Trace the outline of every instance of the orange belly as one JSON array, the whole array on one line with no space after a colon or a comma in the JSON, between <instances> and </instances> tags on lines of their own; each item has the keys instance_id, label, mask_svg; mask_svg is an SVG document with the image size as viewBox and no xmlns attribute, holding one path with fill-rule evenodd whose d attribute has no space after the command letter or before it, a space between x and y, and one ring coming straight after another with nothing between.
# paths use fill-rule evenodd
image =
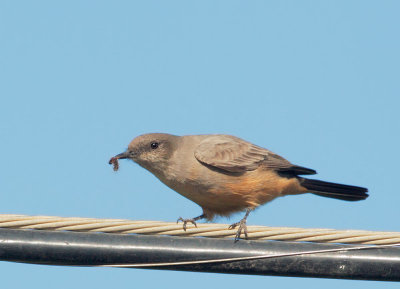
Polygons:
<instances>
[{"instance_id":1,"label":"orange belly","mask_svg":"<svg viewBox=\"0 0 400 289\"><path fill-rule=\"evenodd\" d=\"M260 169L248 172L240 176L231 176L228 178L222 178L220 183L216 186L211 188L204 194L202 198L196 201L202 208L208 219L212 219L215 215L221 215L226 216L232 213L244 210L248 208L253 209L278 197L290 194L297 194L307 192L304 188L300 186L299 181L295 178L286 178L279 176L275 171Z\"/></svg>"}]
</instances>

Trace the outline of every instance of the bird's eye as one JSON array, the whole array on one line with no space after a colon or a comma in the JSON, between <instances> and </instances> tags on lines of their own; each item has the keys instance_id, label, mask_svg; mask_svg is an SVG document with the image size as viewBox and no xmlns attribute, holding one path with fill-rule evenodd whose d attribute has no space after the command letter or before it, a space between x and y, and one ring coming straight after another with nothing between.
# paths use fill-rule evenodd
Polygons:
<instances>
[{"instance_id":1,"label":"bird's eye","mask_svg":"<svg viewBox=\"0 0 400 289\"><path fill-rule=\"evenodd\" d=\"M157 142L152 142L150 146L151 146L152 149L157 149L159 145L159 143Z\"/></svg>"}]
</instances>

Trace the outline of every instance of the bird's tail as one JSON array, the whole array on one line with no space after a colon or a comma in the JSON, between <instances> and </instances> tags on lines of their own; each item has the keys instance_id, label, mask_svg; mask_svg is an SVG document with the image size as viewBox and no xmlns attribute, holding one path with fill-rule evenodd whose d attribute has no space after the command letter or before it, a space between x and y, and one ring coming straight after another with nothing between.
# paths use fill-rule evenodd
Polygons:
<instances>
[{"instance_id":1,"label":"bird's tail","mask_svg":"<svg viewBox=\"0 0 400 289\"><path fill-rule=\"evenodd\" d=\"M333 183L317 180L312 179L300 178L299 180L302 186L309 190L313 194L325 197L343 200L350 201L357 201L366 199L368 196L367 192L369 192L367 188L360 187Z\"/></svg>"}]
</instances>

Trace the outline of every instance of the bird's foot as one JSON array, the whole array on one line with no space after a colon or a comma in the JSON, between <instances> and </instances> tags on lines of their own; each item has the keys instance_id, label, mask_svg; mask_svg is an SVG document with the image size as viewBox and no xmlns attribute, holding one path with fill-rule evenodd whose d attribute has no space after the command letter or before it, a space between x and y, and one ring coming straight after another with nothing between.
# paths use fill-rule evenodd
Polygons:
<instances>
[{"instance_id":1,"label":"bird's foot","mask_svg":"<svg viewBox=\"0 0 400 289\"><path fill-rule=\"evenodd\" d=\"M197 217L189 219L184 219L181 217L178 218L177 222L178 224L180 220L181 221L183 222L183 230L186 231L187 225L187 223L192 223L197 229L197 226L196 221L202 219L207 218L206 214L204 212L203 214Z\"/></svg>"},{"instance_id":2,"label":"bird's foot","mask_svg":"<svg viewBox=\"0 0 400 289\"><path fill-rule=\"evenodd\" d=\"M179 217L177 221L178 224L181 220L183 223L183 230L186 231L187 227L187 223L192 223L197 229L196 218L188 219L184 219L181 217Z\"/></svg>"},{"instance_id":3,"label":"bird's foot","mask_svg":"<svg viewBox=\"0 0 400 289\"><path fill-rule=\"evenodd\" d=\"M245 239L248 239L247 223L246 225L248 215L249 215L252 210L252 208L248 208L246 211L245 216L238 222L231 225L230 225L228 229L233 229L237 227L237 226L239 227L235 236L235 244L239 240L242 232L242 230L245 236Z\"/></svg>"},{"instance_id":4,"label":"bird's foot","mask_svg":"<svg viewBox=\"0 0 400 289\"><path fill-rule=\"evenodd\" d=\"M236 232L235 238L235 242L239 241L241 235L243 230L243 232L246 240L247 238L248 240L248 234L246 220L247 222L246 218L244 218L238 222L231 225L230 225L228 229L234 229L237 227L238 227L237 234Z\"/></svg>"}]
</instances>

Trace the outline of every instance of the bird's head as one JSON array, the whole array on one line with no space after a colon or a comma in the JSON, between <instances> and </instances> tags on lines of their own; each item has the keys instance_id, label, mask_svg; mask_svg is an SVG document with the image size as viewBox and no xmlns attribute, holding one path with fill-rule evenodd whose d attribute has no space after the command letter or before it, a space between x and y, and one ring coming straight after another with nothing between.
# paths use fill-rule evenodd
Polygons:
<instances>
[{"instance_id":1,"label":"bird's head","mask_svg":"<svg viewBox=\"0 0 400 289\"><path fill-rule=\"evenodd\" d=\"M179 137L174 135L158 133L151 133L138 136L131 141L126 151L115 156L110 160L110 164L120 159L130 159L137 163L148 170L154 173L164 169L173 153L177 144Z\"/></svg>"}]
</instances>

